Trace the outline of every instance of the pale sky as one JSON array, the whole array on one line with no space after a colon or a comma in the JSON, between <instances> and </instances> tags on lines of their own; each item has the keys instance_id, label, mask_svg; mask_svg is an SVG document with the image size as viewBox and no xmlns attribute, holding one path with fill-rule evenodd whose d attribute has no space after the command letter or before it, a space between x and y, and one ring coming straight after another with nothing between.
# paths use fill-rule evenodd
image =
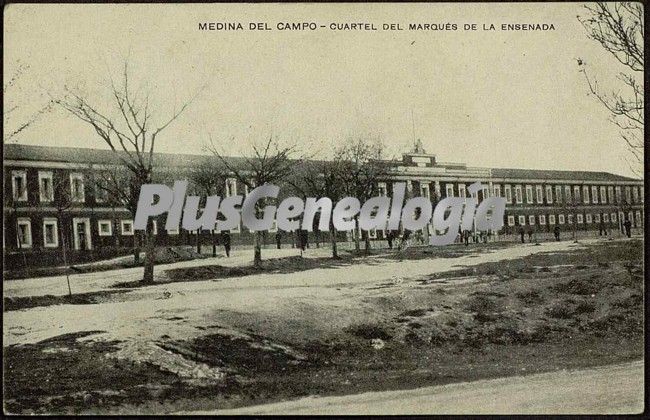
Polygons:
<instances>
[{"instance_id":1,"label":"pale sky","mask_svg":"<svg viewBox=\"0 0 650 420\"><path fill-rule=\"evenodd\" d=\"M122 60L130 53L132 71L154 91L159 115L164 116L208 81L186 113L160 136L158 152L201 153L210 134L229 154L238 154L248 141L274 135L284 140L296 142L309 154L320 151L324 154L351 134L379 135L395 157L412 146L414 133L428 152L436 154L439 161L462 162L472 166L606 171L630 176L623 141L602 106L591 96L575 59L582 58L603 86L611 86L612 78L623 68L596 43L588 39L576 16L585 13L579 3L462 4L179 4L105 5L81 4L51 5L11 5L5 8L4 45L5 78L12 74L18 61L29 66L28 71L6 95L5 102L17 104L26 114L43 100L46 91L56 96L65 84L79 85L91 95L101 90L110 70L117 77ZM58 109L48 114L18 137L17 142L26 144L105 148L92 129ZM313 22L324 25L346 22L395 23L407 29L409 23L457 23L457 31L333 31L328 28L297 32L276 30L277 22ZM516 23L553 23L556 31L462 31L463 23L489 24ZM199 22L242 22L244 31L198 31ZM248 31L248 22L267 22L273 31Z\"/></svg>"}]
</instances>

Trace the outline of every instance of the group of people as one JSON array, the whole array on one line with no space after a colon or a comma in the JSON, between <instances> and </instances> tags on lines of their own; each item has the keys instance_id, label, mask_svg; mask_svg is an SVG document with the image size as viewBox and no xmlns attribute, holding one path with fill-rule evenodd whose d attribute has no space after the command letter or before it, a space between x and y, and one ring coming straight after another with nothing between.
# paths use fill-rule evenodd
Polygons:
<instances>
[{"instance_id":1,"label":"group of people","mask_svg":"<svg viewBox=\"0 0 650 420\"><path fill-rule=\"evenodd\" d=\"M389 249L393 249L394 243L398 242L397 246L398 250L406 249L412 243L411 231L406 230L400 237L399 233L395 231L386 231L386 238ZM463 231L459 230L460 240L468 247L471 238L473 243L487 243L492 232L474 232L467 230ZM229 231L222 231L220 237L219 241L224 247L226 255L229 258L231 247L231 237ZM303 253L308 246L308 232L300 229L297 233L297 244ZM528 235L528 242L532 242L533 238L533 230L529 226L526 230L521 225L519 232L521 243L525 243L525 236ZM621 224L625 235L630 239L632 222L628 219ZM277 249L281 249L282 239L282 232L278 231L275 236ZM601 221L599 233L600 236L609 236L609 231ZM556 241L560 241L561 228L556 225L553 230L554 238ZM416 231L414 240L424 243L421 231Z\"/></svg>"}]
</instances>

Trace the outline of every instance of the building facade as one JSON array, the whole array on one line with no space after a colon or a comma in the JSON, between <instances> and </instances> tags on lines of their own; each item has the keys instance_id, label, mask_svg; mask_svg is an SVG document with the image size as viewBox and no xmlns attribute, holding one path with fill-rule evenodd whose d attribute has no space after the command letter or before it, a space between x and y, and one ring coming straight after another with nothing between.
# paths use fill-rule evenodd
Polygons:
<instances>
[{"instance_id":1,"label":"building facade","mask_svg":"<svg viewBox=\"0 0 650 420\"><path fill-rule=\"evenodd\" d=\"M125 254L138 245L138 235L133 228L132 212L118 200L108 197L100 185L106 180L98 175L120 165L114 153L106 150L14 145L4 147L4 248L5 263L8 268L29 264L56 265L61 263L64 249L70 262L87 261ZM391 195L395 182L406 182L408 195L429 197L434 204L445 196L465 197L468 185L480 181L484 188L476 194L479 201L488 196L504 197L507 203L503 229L495 235L514 235L521 231L552 232L556 226L565 231L621 230L623 221L629 220L634 229L642 229L644 221L644 188L641 180L600 172L481 168L455 163L438 162L435 156L418 147L411 152L404 154L401 161L391 163L390 175L378 185L379 194ZM157 218L153 225L157 245L211 244L219 239L215 232L189 232L182 229L165 230L165 219ZM199 163L212 158L208 156L157 154L155 159L159 171L165 174L163 182L171 182ZM225 195L247 194L246 187L233 177L226 179ZM250 243L251 233L241 226L231 232L232 244ZM329 242L328 232L312 233L312 240ZM282 233L280 239L284 243L295 241L294 233ZM368 233L371 239L382 240L387 234L381 231ZM276 243L274 230L266 233L268 243ZM433 227L429 226L422 234L431 234Z\"/></svg>"}]
</instances>

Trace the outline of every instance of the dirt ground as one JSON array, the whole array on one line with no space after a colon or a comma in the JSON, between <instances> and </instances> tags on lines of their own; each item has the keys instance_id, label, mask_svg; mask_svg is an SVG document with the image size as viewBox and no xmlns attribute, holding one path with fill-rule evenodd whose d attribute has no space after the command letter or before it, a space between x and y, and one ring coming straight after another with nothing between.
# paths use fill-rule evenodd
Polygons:
<instances>
[{"instance_id":1,"label":"dirt ground","mask_svg":"<svg viewBox=\"0 0 650 420\"><path fill-rule=\"evenodd\" d=\"M367 256L349 254L337 262L326 259L327 250L310 250L303 259L280 249L261 271L250 268L250 255L177 263L159 268L158 284L143 288L133 283L134 269L90 274L72 281L79 294L70 299L60 292L59 277L17 280L5 284L4 320L5 410L14 413L163 413L236 407L314 395L337 395L408 388L617 363L643 358L643 242L633 239L525 244L409 248L400 254L380 252Z\"/></svg>"}]
</instances>

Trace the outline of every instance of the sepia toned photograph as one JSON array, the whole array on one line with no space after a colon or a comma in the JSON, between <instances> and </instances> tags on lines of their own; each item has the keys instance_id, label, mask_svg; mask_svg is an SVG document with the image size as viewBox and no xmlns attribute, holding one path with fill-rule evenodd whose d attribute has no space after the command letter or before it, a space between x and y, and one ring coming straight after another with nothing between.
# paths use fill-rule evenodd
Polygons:
<instances>
[{"instance_id":1,"label":"sepia toned photograph","mask_svg":"<svg viewBox=\"0 0 650 420\"><path fill-rule=\"evenodd\" d=\"M644 139L644 4L639 2L429 3L6 4L3 11L3 413L7 415L386 415L643 414L645 410Z\"/></svg>"}]
</instances>

